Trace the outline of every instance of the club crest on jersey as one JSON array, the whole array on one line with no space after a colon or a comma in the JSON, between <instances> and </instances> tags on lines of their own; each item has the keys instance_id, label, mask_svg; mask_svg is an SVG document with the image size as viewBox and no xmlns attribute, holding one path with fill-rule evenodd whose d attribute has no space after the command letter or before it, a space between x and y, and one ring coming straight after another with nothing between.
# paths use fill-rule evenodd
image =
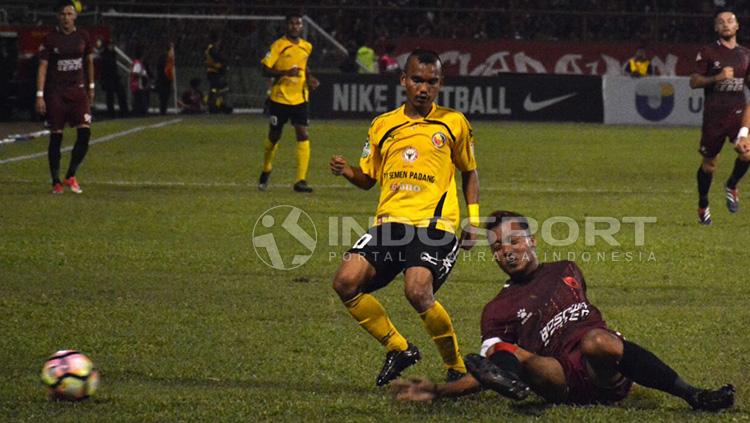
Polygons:
<instances>
[{"instance_id":1,"label":"club crest on jersey","mask_svg":"<svg viewBox=\"0 0 750 423\"><path fill-rule=\"evenodd\" d=\"M367 139L363 147L361 155L362 158L368 158L371 152L371 148L370 146L369 139Z\"/></svg>"},{"instance_id":2,"label":"club crest on jersey","mask_svg":"<svg viewBox=\"0 0 750 423\"><path fill-rule=\"evenodd\" d=\"M435 132L437 133L433 134L431 140L432 140L432 144L438 149L443 147L447 141L447 139L446 135L441 132Z\"/></svg>"},{"instance_id":3,"label":"club crest on jersey","mask_svg":"<svg viewBox=\"0 0 750 423\"><path fill-rule=\"evenodd\" d=\"M417 149L411 146L408 146L404 151L402 155L403 160L406 162L411 163L415 161L418 157L418 153Z\"/></svg>"},{"instance_id":4,"label":"club crest on jersey","mask_svg":"<svg viewBox=\"0 0 750 423\"><path fill-rule=\"evenodd\" d=\"M567 276L563 278L563 282L570 287L576 289L580 288L580 284L579 283L575 278L570 276Z\"/></svg>"}]
</instances>

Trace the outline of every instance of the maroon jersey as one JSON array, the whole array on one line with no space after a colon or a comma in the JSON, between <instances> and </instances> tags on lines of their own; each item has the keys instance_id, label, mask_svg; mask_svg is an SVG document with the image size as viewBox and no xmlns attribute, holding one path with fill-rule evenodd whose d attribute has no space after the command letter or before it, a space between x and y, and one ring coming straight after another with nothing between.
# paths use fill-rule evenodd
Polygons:
<instances>
[{"instance_id":1,"label":"maroon jersey","mask_svg":"<svg viewBox=\"0 0 750 423\"><path fill-rule=\"evenodd\" d=\"M93 52L88 33L83 30L76 30L69 34L65 34L58 29L46 35L39 49L39 59L48 61L46 87L50 89L59 89L84 88L84 69L86 57Z\"/></svg>"},{"instance_id":2,"label":"maroon jersey","mask_svg":"<svg viewBox=\"0 0 750 423\"><path fill-rule=\"evenodd\" d=\"M732 113L738 114L737 110L743 110L746 103L744 91L745 84L750 74L750 50L739 45L732 49L726 48L719 40L702 48L697 54L694 72L704 76L713 76L719 74L724 67L733 67L734 78L725 80L704 87L704 124L706 119L714 120L723 118Z\"/></svg>"},{"instance_id":3,"label":"maroon jersey","mask_svg":"<svg viewBox=\"0 0 750 423\"><path fill-rule=\"evenodd\" d=\"M589 302L586 296L586 286L584 278L576 263L568 261L544 263L525 281L510 281L497 296L485 306L481 317L482 355L493 344L500 341L514 343L535 354L554 357L565 352L571 345L577 343L590 329L607 327L599 310Z\"/></svg>"}]
</instances>

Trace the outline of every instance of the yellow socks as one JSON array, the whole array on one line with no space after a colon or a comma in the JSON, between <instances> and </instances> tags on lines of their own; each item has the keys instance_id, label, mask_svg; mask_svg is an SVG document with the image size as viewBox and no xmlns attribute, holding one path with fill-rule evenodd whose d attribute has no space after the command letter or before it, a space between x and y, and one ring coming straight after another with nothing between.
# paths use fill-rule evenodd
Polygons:
<instances>
[{"instance_id":1,"label":"yellow socks","mask_svg":"<svg viewBox=\"0 0 750 423\"><path fill-rule=\"evenodd\" d=\"M385 310L376 298L369 294L358 294L356 297L344 303L349 312L366 331L380 342L388 351L395 350L406 350L408 347L406 339L399 333L388 317Z\"/></svg>"},{"instance_id":2,"label":"yellow socks","mask_svg":"<svg viewBox=\"0 0 750 423\"><path fill-rule=\"evenodd\" d=\"M310 157L310 140L305 140L303 141L298 141L296 146L297 168L297 176L296 181L305 180L307 174Z\"/></svg>"},{"instance_id":3,"label":"yellow socks","mask_svg":"<svg viewBox=\"0 0 750 423\"><path fill-rule=\"evenodd\" d=\"M427 332L432 338L436 345L439 352L442 357L446 367L462 373L466 373L466 368L459 350L457 339L450 317L441 304L436 301L433 307L420 314Z\"/></svg>"},{"instance_id":4,"label":"yellow socks","mask_svg":"<svg viewBox=\"0 0 750 423\"><path fill-rule=\"evenodd\" d=\"M270 141L271 140L266 139L264 146L264 153L263 172L266 173L270 172L272 169L272 163L278 150L278 142L275 144Z\"/></svg>"}]
</instances>

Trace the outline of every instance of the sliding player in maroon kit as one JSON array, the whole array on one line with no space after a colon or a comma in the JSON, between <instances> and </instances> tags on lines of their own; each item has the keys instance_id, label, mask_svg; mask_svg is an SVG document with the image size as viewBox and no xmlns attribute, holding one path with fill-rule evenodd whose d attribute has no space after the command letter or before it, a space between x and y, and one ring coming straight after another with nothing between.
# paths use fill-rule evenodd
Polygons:
<instances>
[{"instance_id":1,"label":"sliding player in maroon kit","mask_svg":"<svg viewBox=\"0 0 750 423\"><path fill-rule=\"evenodd\" d=\"M747 137L748 129L741 130L743 113L747 102L744 92L750 71L750 50L737 44L736 36L739 26L735 14L729 11L719 11L714 18L715 30L720 37L717 41L701 49L697 55L695 71L690 77L690 88L703 88L705 96L702 132L699 151L703 158L697 173L699 200L698 217L701 224L711 224L712 220L709 206L708 195L713 176L716 169L718 156L726 139L729 138L735 145L735 149L738 153L732 173L725 185L726 203L730 213L736 213L739 208L737 185L750 166L750 156L744 142L738 142L740 138Z\"/></svg>"},{"instance_id":2,"label":"sliding player in maroon kit","mask_svg":"<svg viewBox=\"0 0 750 423\"><path fill-rule=\"evenodd\" d=\"M63 194L63 186L59 174L63 130L66 123L77 129L77 136L68 170L63 183L73 192L80 194L82 191L76 180L75 173L87 153L90 136L91 114L90 107L94 98L94 73L92 48L88 33L75 27L77 15L75 7L70 1L58 2L56 9L58 24L55 30L44 38L39 51L39 63L37 79L36 108L38 113L45 115L51 132L48 150L48 158L54 194ZM87 70L84 83L84 66Z\"/></svg>"},{"instance_id":3,"label":"sliding player in maroon kit","mask_svg":"<svg viewBox=\"0 0 750 423\"><path fill-rule=\"evenodd\" d=\"M535 241L526 218L513 212L501 211L492 213L487 224L488 234L495 261L510 278L500 293L485 306L481 320L482 347L479 354L469 354L464 361L470 374L456 381L437 385L425 379L398 380L391 383L398 400L427 401L440 397L458 396L478 391L482 387L494 390L512 399L524 399L532 390L549 402L579 405L613 403L626 397L633 382L643 386L660 390L681 398L695 410L718 411L734 405L735 388L729 384L715 390L700 389L687 383L673 370L652 353L608 328L599 310L587 299L585 278L575 263L568 261L540 263L537 258Z\"/></svg>"}]
</instances>

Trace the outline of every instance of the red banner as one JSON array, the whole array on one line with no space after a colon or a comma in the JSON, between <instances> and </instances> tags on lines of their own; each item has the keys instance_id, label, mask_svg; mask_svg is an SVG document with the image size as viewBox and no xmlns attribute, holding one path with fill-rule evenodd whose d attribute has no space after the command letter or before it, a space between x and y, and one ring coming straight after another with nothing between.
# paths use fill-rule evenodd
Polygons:
<instances>
[{"instance_id":1,"label":"red banner","mask_svg":"<svg viewBox=\"0 0 750 423\"><path fill-rule=\"evenodd\" d=\"M0 26L0 32L8 34L15 34L18 39L18 57L24 59L29 58L35 55L46 34L54 30L54 26L41 26L37 27L21 26ZM89 34L92 43L94 43L98 37L105 40L110 40L110 28L105 26L87 26L81 28L86 30Z\"/></svg>"},{"instance_id":2,"label":"red banner","mask_svg":"<svg viewBox=\"0 0 750 423\"><path fill-rule=\"evenodd\" d=\"M483 41L419 38L398 39L397 57L402 65L407 55L413 48L421 47L431 49L439 53L444 63L446 75L477 76L490 76L500 73L542 73L622 76L624 65L641 45L636 43L560 42L544 42L505 40ZM677 44L656 43L646 46L647 55L651 60L655 75L686 76L692 73L694 60L700 46L688 44Z\"/></svg>"}]
</instances>

